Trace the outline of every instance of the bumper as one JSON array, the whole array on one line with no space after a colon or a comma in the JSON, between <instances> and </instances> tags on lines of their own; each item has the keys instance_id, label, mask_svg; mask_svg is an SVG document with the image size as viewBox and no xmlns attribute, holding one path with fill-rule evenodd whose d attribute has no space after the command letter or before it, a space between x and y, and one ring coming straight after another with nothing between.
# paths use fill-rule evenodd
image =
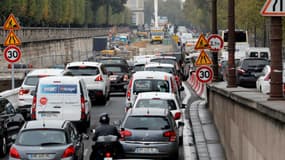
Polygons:
<instances>
[{"instance_id":1,"label":"bumper","mask_svg":"<svg viewBox=\"0 0 285 160\"><path fill-rule=\"evenodd\" d=\"M103 90L88 90L88 94L92 102L93 101L99 99L100 99L105 96L105 94Z\"/></svg>"},{"instance_id":2,"label":"bumper","mask_svg":"<svg viewBox=\"0 0 285 160\"><path fill-rule=\"evenodd\" d=\"M126 141L121 141L121 142L124 152L125 157L130 158L161 158L176 157L178 154L178 149L179 147L177 143L175 142L161 142L155 143L149 142L151 143L130 142ZM152 153L140 153L135 150L138 148L157 148L158 152Z\"/></svg>"},{"instance_id":3,"label":"bumper","mask_svg":"<svg viewBox=\"0 0 285 160\"><path fill-rule=\"evenodd\" d=\"M240 76L238 80L239 84L242 85L255 87L256 85L257 78L252 76Z\"/></svg>"}]
</instances>

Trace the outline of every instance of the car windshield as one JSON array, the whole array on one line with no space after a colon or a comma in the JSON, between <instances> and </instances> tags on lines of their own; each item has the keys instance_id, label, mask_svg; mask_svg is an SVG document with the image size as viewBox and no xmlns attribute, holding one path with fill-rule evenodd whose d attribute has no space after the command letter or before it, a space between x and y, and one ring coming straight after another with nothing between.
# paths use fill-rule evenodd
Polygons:
<instances>
[{"instance_id":1,"label":"car windshield","mask_svg":"<svg viewBox=\"0 0 285 160\"><path fill-rule=\"evenodd\" d=\"M127 67L119 66L105 66L105 70L106 68L107 72L120 73L127 73L128 72L126 68Z\"/></svg>"},{"instance_id":2,"label":"car windshield","mask_svg":"<svg viewBox=\"0 0 285 160\"><path fill-rule=\"evenodd\" d=\"M136 104L135 108L162 108L172 110L176 110L177 108L175 104L174 100L170 99L159 99L156 98L152 99L142 99L138 100L137 104Z\"/></svg>"},{"instance_id":3,"label":"car windshield","mask_svg":"<svg viewBox=\"0 0 285 160\"><path fill-rule=\"evenodd\" d=\"M140 64L142 65L136 65L134 66L134 70L135 72L139 71L143 71L145 66L145 64Z\"/></svg>"},{"instance_id":4,"label":"car windshield","mask_svg":"<svg viewBox=\"0 0 285 160\"><path fill-rule=\"evenodd\" d=\"M174 74L174 68L170 67L148 67L144 69L147 71L159 71L169 73Z\"/></svg>"},{"instance_id":5,"label":"car windshield","mask_svg":"<svg viewBox=\"0 0 285 160\"><path fill-rule=\"evenodd\" d=\"M120 59L100 59L99 62L105 64L126 64L126 62L124 60Z\"/></svg>"},{"instance_id":6,"label":"car windshield","mask_svg":"<svg viewBox=\"0 0 285 160\"><path fill-rule=\"evenodd\" d=\"M169 92L170 88L169 89L169 84L167 80L163 80L147 79L137 79L139 80L135 80L134 85L133 93L148 92L154 91L163 92Z\"/></svg>"},{"instance_id":7,"label":"car windshield","mask_svg":"<svg viewBox=\"0 0 285 160\"><path fill-rule=\"evenodd\" d=\"M131 116L129 117L128 117L124 126L124 128L133 129L154 130L159 130L170 129L170 125L166 117L156 116Z\"/></svg>"},{"instance_id":8,"label":"car windshield","mask_svg":"<svg viewBox=\"0 0 285 160\"><path fill-rule=\"evenodd\" d=\"M67 141L66 136L64 131L60 130L45 129L42 129L38 130L29 130L21 132L18 136L16 144L20 145L31 146L36 146L53 145L62 145L67 144Z\"/></svg>"},{"instance_id":9,"label":"car windshield","mask_svg":"<svg viewBox=\"0 0 285 160\"><path fill-rule=\"evenodd\" d=\"M24 84L27 85L32 86L36 86L40 78L44 77L48 77L46 76L28 76L25 81Z\"/></svg>"},{"instance_id":10,"label":"car windshield","mask_svg":"<svg viewBox=\"0 0 285 160\"><path fill-rule=\"evenodd\" d=\"M68 69L64 74L64 75L69 76L92 76L96 75L100 73L98 68L97 67L85 66L76 66L72 67L68 67Z\"/></svg>"}]
</instances>

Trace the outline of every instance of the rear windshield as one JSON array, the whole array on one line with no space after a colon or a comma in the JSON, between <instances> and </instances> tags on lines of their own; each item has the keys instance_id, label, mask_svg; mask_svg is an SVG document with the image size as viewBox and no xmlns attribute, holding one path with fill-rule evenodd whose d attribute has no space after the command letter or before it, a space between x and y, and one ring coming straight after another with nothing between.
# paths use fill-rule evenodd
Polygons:
<instances>
[{"instance_id":1,"label":"rear windshield","mask_svg":"<svg viewBox=\"0 0 285 160\"><path fill-rule=\"evenodd\" d=\"M105 64L127 64L127 62L125 60L121 59L100 59L99 62Z\"/></svg>"},{"instance_id":2,"label":"rear windshield","mask_svg":"<svg viewBox=\"0 0 285 160\"><path fill-rule=\"evenodd\" d=\"M64 74L64 75L71 76L91 76L98 75L100 73L98 68L97 67L85 66L76 66L72 67L68 67L68 69Z\"/></svg>"},{"instance_id":3,"label":"rear windshield","mask_svg":"<svg viewBox=\"0 0 285 160\"><path fill-rule=\"evenodd\" d=\"M175 65L176 61L177 60L171 59L153 59L149 61L154 62L162 63L171 64Z\"/></svg>"},{"instance_id":4,"label":"rear windshield","mask_svg":"<svg viewBox=\"0 0 285 160\"><path fill-rule=\"evenodd\" d=\"M159 130L170 129L170 125L169 122L166 117L156 116L130 116L126 121L124 127L130 129L136 129L153 130Z\"/></svg>"},{"instance_id":5,"label":"rear windshield","mask_svg":"<svg viewBox=\"0 0 285 160\"><path fill-rule=\"evenodd\" d=\"M167 80L163 80L149 79L138 79L140 80L135 80L133 90L134 93L147 92L155 91L160 92L168 92L170 91L169 84Z\"/></svg>"},{"instance_id":6,"label":"rear windshield","mask_svg":"<svg viewBox=\"0 0 285 160\"><path fill-rule=\"evenodd\" d=\"M170 67L148 67L144 69L147 71L159 71L169 73L174 74L174 68Z\"/></svg>"},{"instance_id":7,"label":"rear windshield","mask_svg":"<svg viewBox=\"0 0 285 160\"><path fill-rule=\"evenodd\" d=\"M176 104L175 104L174 100L168 99L140 99L137 103L135 107L138 108L162 108L172 110L176 110L177 108Z\"/></svg>"},{"instance_id":8,"label":"rear windshield","mask_svg":"<svg viewBox=\"0 0 285 160\"><path fill-rule=\"evenodd\" d=\"M143 65L136 65L134 66L134 70L135 72L139 71L143 71L145 66L145 64L141 64Z\"/></svg>"},{"instance_id":9,"label":"rear windshield","mask_svg":"<svg viewBox=\"0 0 285 160\"><path fill-rule=\"evenodd\" d=\"M266 60L258 59L253 60L247 59L249 60L244 60L242 66L244 68L252 68L259 67L263 68L263 67L268 64L270 63Z\"/></svg>"},{"instance_id":10,"label":"rear windshield","mask_svg":"<svg viewBox=\"0 0 285 160\"><path fill-rule=\"evenodd\" d=\"M105 68L107 71L107 72L122 73L127 73L128 71L126 67L120 66L105 66Z\"/></svg>"},{"instance_id":11,"label":"rear windshield","mask_svg":"<svg viewBox=\"0 0 285 160\"><path fill-rule=\"evenodd\" d=\"M55 145L62 145L67 144L67 139L65 135L65 132L61 130L51 130L44 129L46 130L29 130L21 132L18 137L17 140L16 144L20 145L33 146L38 146Z\"/></svg>"},{"instance_id":12,"label":"rear windshield","mask_svg":"<svg viewBox=\"0 0 285 160\"><path fill-rule=\"evenodd\" d=\"M41 84L39 88L40 92L40 93L45 94L77 94L77 85L62 85L46 84Z\"/></svg>"}]
</instances>

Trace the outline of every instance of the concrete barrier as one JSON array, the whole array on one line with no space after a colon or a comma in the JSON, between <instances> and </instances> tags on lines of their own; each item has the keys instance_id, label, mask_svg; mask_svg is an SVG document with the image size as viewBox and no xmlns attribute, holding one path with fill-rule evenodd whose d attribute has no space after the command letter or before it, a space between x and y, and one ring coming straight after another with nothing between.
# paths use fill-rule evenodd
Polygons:
<instances>
[{"instance_id":1,"label":"concrete barrier","mask_svg":"<svg viewBox=\"0 0 285 160\"><path fill-rule=\"evenodd\" d=\"M0 93L0 96L8 99L13 105L13 106L17 108L18 106L18 94L19 88L14 88L16 89L7 90Z\"/></svg>"},{"instance_id":2,"label":"concrete barrier","mask_svg":"<svg viewBox=\"0 0 285 160\"><path fill-rule=\"evenodd\" d=\"M199 81L196 77L196 73L194 72L192 72L191 77L190 75L187 81L192 88L195 93L201 98L205 100L207 100L206 88L206 84Z\"/></svg>"}]
</instances>

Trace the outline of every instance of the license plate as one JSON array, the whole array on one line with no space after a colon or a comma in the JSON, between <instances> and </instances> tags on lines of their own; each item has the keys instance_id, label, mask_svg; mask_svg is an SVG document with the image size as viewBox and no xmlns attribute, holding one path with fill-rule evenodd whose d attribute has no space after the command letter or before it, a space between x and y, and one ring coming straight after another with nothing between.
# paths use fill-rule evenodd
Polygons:
<instances>
[{"instance_id":1,"label":"license plate","mask_svg":"<svg viewBox=\"0 0 285 160\"><path fill-rule=\"evenodd\" d=\"M41 117L53 118L58 116L58 114L54 113L41 113Z\"/></svg>"},{"instance_id":2,"label":"license plate","mask_svg":"<svg viewBox=\"0 0 285 160\"><path fill-rule=\"evenodd\" d=\"M104 160L113 160L112 157L105 157Z\"/></svg>"},{"instance_id":3,"label":"license plate","mask_svg":"<svg viewBox=\"0 0 285 160\"><path fill-rule=\"evenodd\" d=\"M54 158L54 154L44 153L37 153L35 154L28 154L29 159L50 159Z\"/></svg>"},{"instance_id":4,"label":"license plate","mask_svg":"<svg viewBox=\"0 0 285 160\"><path fill-rule=\"evenodd\" d=\"M158 149L156 148L136 148L135 152L138 153L158 153Z\"/></svg>"}]
</instances>

